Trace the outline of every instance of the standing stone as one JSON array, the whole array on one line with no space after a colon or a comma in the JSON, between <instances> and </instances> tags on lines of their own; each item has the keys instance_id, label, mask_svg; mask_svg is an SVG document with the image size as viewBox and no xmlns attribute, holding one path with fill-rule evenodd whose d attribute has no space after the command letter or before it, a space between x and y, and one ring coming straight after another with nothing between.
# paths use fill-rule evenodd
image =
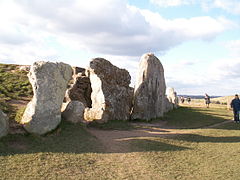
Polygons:
<instances>
[{"instance_id":1,"label":"standing stone","mask_svg":"<svg viewBox=\"0 0 240 180\"><path fill-rule=\"evenodd\" d=\"M85 107L83 103L79 101L72 101L68 102L65 109L62 113L62 117L67 121L69 121L73 123L84 122L84 115L83 117Z\"/></svg>"},{"instance_id":2,"label":"standing stone","mask_svg":"<svg viewBox=\"0 0 240 180\"><path fill-rule=\"evenodd\" d=\"M133 109L131 118L134 119L138 119L151 120L149 119L157 118L163 116L163 114L165 110L165 101L166 99L165 94L166 88L164 74L164 70L162 65L158 58L153 55L154 54L149 53L148 54L144 54L141 58L137 76L136 83L134 91Z\"/></svg>"},{"instance_id":3,"label":"standing stone","mask_svg":"<svg viewBox=\"0 0 240 180\"><path fill-rule=\"evenodd\" d=\"M92 100L92 108L85 108L84 118L88 121L97 120L105 122L109 120L128 120L130 117L130 113L132 105L133 90L129 86L131 78L128 71L124 69L121 69L113 65L108 61L102 58L96 58L91 61L89 69L87 69L88 75L90 78L92 90L91 98Z\"/></svg>"},{"instance_id":4,"label":"standing stone","mask_svg":"<svg viewBox=\"0 0 240 180\"><path fill-rule=\"evenodd\" d=\"M178 99L177 94L174 90L174 88L170 87L168 88L167 89L167 97L172 107L171 109L177 108L178 106Z\"/></svg>"},{"instance_id":5,"label":"standing stone","mask_svg":"<svg viewBox=\"0 0 240 180\"><path fill-rule=\"evenodd\" d=\"M71 66L63 63L58 63L46 62L40 61L42 62L35 62L31 67L30 71L28 75L31 84L32 84L34 96L27 106L22 119L21 122L24 126L24 127L28 132L41 135L46 133L56 128L59 123L60 123L61 119L61 106L63 102L64 97L68 82L71 78L72 74L72 70Z\"/></svg>"},{"instance_id":6,"label":"standing stone","mask_svg":"<svg viewBox=\"0 0 240 180\"><path fill-rule=\"evenodd\" d=\"M0 138L6 135L7 135L9 128L9 124L8 120L7 115L0 110Z\"/></svg>"},{"instance_id":7,"label":"standing stone","mask_svg":"<svg viewBox=\"0 0 240 180\"><path fill-rule=\"evenodd\" d=\"M85 69L77 67L73 67L73 81L70 85L70 87L67 91L66 93L65 100L66 102L73 101L78 101L82 102L85 106L90 108L92 104L91 97L92 90L90 81L89 77L86 76Z\"/></svg>"},{"instance_id":8,"label":"standing stone","mask_svg":"<svg viewBox=\"0 0 240 180\"><path fill-rule=\"evenodd\" d=\"M231 110L231 102L234 97L228 96L227 99L227 109L230 110Z\"/></svg>"}]
</instances>

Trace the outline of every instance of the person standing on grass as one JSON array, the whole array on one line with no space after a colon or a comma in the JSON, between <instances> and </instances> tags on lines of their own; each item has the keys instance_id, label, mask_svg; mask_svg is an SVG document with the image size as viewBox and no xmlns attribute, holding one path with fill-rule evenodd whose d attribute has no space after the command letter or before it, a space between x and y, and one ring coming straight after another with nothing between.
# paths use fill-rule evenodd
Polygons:
<instances>
[{"instance_id":1,"label":"person standing on grass","mask_svg":"<svg viewBox=\"0 0 240 180\"><path fill-rule=\"evenodd\" d=\"M188 104L190 104L191 100L191 99L188 95L187 100Z\"/></svg>"},{"instance_id":2,"label":"person standing on grass","mask_svg":"<svg viewBox=\"0 0 240 180\"><path fill-rule=\"evenodd\" d=\"M240 100L238 96L238 94L236 94L235 97L231 102L231 105L230 103L232 110L233 108L234 117L234 121L237 123L239 123L239 119L240 105Z\"/></svg>"},{"instance_id":3,"label":"person standing on grass","mask_svg":"<svg viewBox=\"0 0 240 180\"><path fill-rule=\"evenodd\" d=\"M206 93L204 98L205 100L206 107L209 108L210 100L210 96L207 94Z\"/></svg>"},{"instance_id":4,"label":"person standing on grass","mask_svg":"<svg viewBox=\"0 0 240 180\"><path fill-rule=\"evenodd\" d=\"M182 104L183 104L185 100L183 96L181 96L180 99Z\"/></svg>"}]
</instances>

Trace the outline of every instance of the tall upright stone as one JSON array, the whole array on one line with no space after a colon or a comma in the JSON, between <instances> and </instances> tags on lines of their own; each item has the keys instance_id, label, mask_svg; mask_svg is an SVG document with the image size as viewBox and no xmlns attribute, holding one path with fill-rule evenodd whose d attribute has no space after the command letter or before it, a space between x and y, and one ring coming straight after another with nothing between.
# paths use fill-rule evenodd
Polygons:
<instances>
[{"instance_id":1,"label":"tall upright stone","mask_svg":"<svg viewBox=\"0 0 240 180\"><path fill-rule=\"evenodd\" d=\"M128 71L124 69L121 69L113 65L108 61L102 58L95 58L90 62L90 66L87 70L90 79L92 90L91 98L92 100L92 108L85 109L84 118L88 121L97 120L105 122L111 120L128 120L130 117L130 113L132 105L133 90L129 86L131 78Z\"/></svg>"},{"instance_id":2,"label":"tall upright stone","mask_svg":"<svg viewBox=\"0 0 240 180\"><path fill-rule=\"evenodd\" d=\"M72 70L71 66L63 63L59 63L45 62L41 61L39 62L35 62L31 67L30 71L28 75L31 84L32 84L34 96L27 106L23 116L21 122L24 126L24 127L28 132L41 135L46 133L56 128L61 121L61 105L62 105L66 89L67 89L67 85L72 75Z\"/></svg>"},{"instance_id":3,"label":"tall upright stone","mask_svg":"<svg viewBox=\"0 0 240 180\"><path fill-rule=\"evenodd\" d=\"M7 115L0 110L0 138L6 135L7 135L9 128L9 124Z\"/></svg>"},{"instance_id":4,"label":"tall upright stone","mask_svg":"<svg viewBox=\"0 0 240 180\"><path fill-rule=\"evenodd\" d=\"M172 107L170 110L178 107L178 99L177 94L174 89L175 88L169 87L166 92L167 92L167 96L168 100L170 103Z\"/></svg>"},{"instance_id":5,"label":"tall upright stone","mask_svg":"<svg viewBox=\"0 0 240 180\"><path fill-rule=\"evenodd\" d=\"M165 110L165 101L166 99L165 94L166 88L164 74L164 70L162 65L158 58L153 55L155 54L147 53L142 56L140 61L136 82L134 92L133 108L131 118L134 119L141 119L148 120L159 117L163 116L163 114Z\"/></svg>"}]
</instances>

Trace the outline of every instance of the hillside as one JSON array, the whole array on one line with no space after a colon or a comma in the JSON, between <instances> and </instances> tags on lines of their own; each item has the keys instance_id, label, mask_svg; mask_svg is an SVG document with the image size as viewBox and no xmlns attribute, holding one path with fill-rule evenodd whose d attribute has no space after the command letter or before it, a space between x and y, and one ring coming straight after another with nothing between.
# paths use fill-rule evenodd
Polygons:
<instances>
[{"instance_id":1,"label":"hillside","mask_svg":"<svg viewBox=\"0 0 240 180\"><path fill-rule=\"evenodd\" d=\"M219 101L221 103L227 103L231 101L234 97L234 95L230 96L227 96L215 98L211 99L214 101Z\"/></svg>"},{"instance_id":2,"label":"hillside","mask_svg":"<svg viewBox=\"0 0 240 180\"><path fill-rule=\"evenodd\" d=\"M16 126L15 119L17 120L19 111L20 112L22 112L27 103L29 102L33 94L31 85L28 79L27 75L27 71L23 70L20 70L21 65L4 64L0 64L0 109L4 111L8 116L10 119L10 130Z\"/></svg>"}]
</instances>

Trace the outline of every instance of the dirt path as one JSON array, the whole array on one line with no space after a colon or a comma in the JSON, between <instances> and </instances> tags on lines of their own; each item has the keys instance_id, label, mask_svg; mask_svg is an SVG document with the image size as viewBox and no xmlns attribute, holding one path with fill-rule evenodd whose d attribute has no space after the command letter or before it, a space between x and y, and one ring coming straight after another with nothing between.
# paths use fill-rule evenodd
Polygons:
<instances>
[{"instance_id":1,"label":"dirt path","mask_svg":"<svg viewBox=\"0 0 240 180\"><path fill-rule=\"evenodd\" d=\"M105 152L112 153L122 153L131 152L131 148L129 142L128 144L128 140L132 139L148 137L159 137L181 135L186 134L190 134L198 131L199 129L174 129L166 127L164 123L158 123L153 124L147 123L134 123L134 127L136 127L136 129L124 131L120 130L102 130L93 128L89 128L88 131L98 139L103 145L105 149ZM233 121L226 121L212 125L203 127L201 129L206 129L220 126L227 123L231 123Z\"/></svg>"}]
</instances>

